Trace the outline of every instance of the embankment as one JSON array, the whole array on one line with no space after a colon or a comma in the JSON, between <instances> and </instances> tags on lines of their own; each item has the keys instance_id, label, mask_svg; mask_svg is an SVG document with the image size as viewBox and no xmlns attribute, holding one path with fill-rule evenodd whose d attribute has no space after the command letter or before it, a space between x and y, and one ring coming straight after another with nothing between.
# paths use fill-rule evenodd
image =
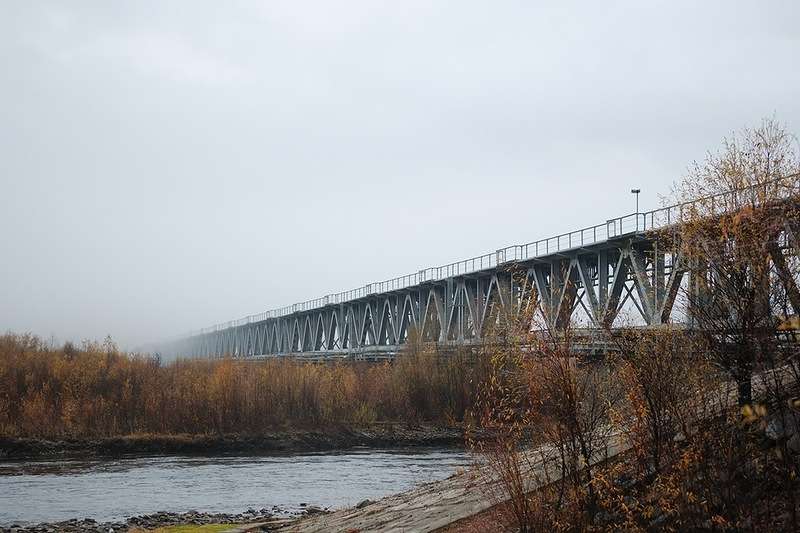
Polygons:
<instances>
[{"instance_id":1,"label":"embankment","mask_svg":"<svg viewBox=\"0 0 800 533\"><path fill-rule=\"evenodd\" d=\"M463 428L451 427L394 425L381 425L364 428L336 427L319 430L290 429L254 435L233 434L197 435L180 434L176 435L158 435L142 434L92 439L78 438L50 439L7 437L0 437L0 460L69 456L113 456L131 454L159 454L288 453L342 450L360 447L379 448L434 447L464 446Z\"/></svg>"}]
</instances>

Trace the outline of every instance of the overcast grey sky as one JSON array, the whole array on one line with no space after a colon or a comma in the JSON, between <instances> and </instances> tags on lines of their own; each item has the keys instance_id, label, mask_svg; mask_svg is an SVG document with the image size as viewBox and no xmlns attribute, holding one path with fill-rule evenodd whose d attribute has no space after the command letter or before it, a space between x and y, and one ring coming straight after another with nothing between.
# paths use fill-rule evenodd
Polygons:
<instances>
[{"instance_id":1,"label":"overcast grey sky","mask_svg":"<svg viewBox=\"0 0 800 533\"><path fill-rule=\"evenodd\" d=\"M299 0L259 2L59 2L7 0L0 5L0 329L34 333L60 340L113 337L126 347L197 328L596 223L633 210L632 186L642 187L641 207L653 208L690 163L718 144L724 135L773 114L800 133L799 2L436 2L312 2Z\"/></svg>"}]
</instances>

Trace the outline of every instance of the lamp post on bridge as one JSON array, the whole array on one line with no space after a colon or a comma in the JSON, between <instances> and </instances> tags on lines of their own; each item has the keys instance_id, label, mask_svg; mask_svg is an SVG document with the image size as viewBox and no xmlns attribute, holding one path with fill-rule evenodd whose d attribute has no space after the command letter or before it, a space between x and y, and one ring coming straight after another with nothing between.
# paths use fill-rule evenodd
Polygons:
<instances>
[{"instance_id":1,"label":"lamp post on bridge","mask_svg":"<svg viewBox=\"0 0 800 533\"><path fill-rule=\"evenodd\" d=\"M638 216L639 210L639 194L642 190L637 188L635 189L631 189L631 193L636 195L636 213Z\"/></svg>"},{"instance_id":2,"label":"lamp post on bridge","mask_svg":"<svg viewBox=\"0 0 800 533\"><path fill-rule=\"evenodd\" d=\"M639 214L639 195L641 191L641 189L637 188L633 189L632 188L630 192L636 196L636 210L635 212L636 228L637 233L639 230L639 224L638 220Z\"/></svg>"}]
</instances>

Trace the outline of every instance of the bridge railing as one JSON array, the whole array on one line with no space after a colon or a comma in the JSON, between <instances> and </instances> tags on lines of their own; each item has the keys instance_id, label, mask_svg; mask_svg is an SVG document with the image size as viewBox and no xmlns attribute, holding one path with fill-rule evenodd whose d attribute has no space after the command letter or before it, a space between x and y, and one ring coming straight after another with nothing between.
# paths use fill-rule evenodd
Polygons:
<instances>
[{"instance_id":1,"label":"bridge railing","mask_svg":"<svg viewBox=\"0 0 800 533\"><path fill-rule=\"evenodd\" d=\"M611 219L603 223L547 238L519 245L513 245L485 254L445 265L426 268L414 273L379 282L371 283L358 288L291 305L205 328L188 335L204 334L332 305L336 305L371 295L404 289L425 283L495 268L505 263L530 260L605 242L613 239L664 228L680 222L690 216L702 215L707 216L718 215L746 202L757 206L760 198L784 198L796 197L800 191L800 173L788 176L736 190L732 190L645 212L634 213Z\"/></svg>"}]
</instances>

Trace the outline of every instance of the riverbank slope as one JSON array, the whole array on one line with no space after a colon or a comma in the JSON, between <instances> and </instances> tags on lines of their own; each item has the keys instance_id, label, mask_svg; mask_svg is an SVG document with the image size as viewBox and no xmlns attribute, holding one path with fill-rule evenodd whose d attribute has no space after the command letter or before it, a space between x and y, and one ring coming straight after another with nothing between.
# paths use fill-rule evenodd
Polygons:
<instances>
[{"instance_id":1,"label":"riverbank slope","mask_svg":"<svg viewBox=\"0 0 800 533\"><path fill-rule=\"evenodd\" d=\"M340 450L362 447L381 449L411 447L459 447L464 445L464 431L459 427L419 426L395 424L386 424L360 428L346 427L333 427L315 430L295 429L278 430L257 435L237 434L207 435L160 435L142 434L92 439L86 438L42 439L34 438L0 437L0 460L70 456L113 456L131 454L154 454L291 453Z\"/></svg>"}]
</instances>

